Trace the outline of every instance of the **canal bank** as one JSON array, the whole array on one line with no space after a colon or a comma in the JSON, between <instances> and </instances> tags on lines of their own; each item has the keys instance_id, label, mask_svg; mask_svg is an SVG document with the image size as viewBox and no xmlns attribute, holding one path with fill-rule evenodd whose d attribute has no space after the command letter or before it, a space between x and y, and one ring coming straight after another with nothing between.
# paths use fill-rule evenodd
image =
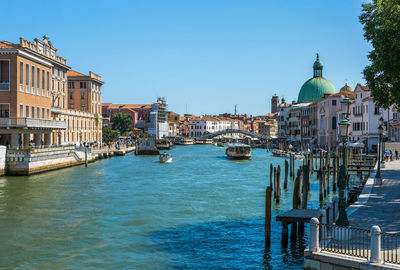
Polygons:
<instances>
[{"instance_id":1,"label":"canal bank","mask_svg":"<svg viewBox=\"0 0 400 270\"><path fill-rule=\"evenodd\" d=\"M172 164L159 164L157 156L137 156L130 154L109 159L102 159L86 168L81 166L29 176L14 177L7 176L0 179L0 239L2 243L0 255L0 268L40 268L163 269L197 269L222 268L237 269L246 268L303 269L303 251L308 241L308 234L285 247L281 246L281 225L275 222L275 216L292 208L293 180L289 180L287 192L282 190L280 203L272 203L272 231L271 248L264 249L264 213L265 189L269 182L269 164L284 166L284 158L273 158L271 153L261 149L252 150L253 155L251 161L232 161L225 158L225 149L208 145L178 146L169 152L175 157ZM319 208L318 182L312 177L309 198L309 208ZM296 168L302 163L296 161ZM331 199L334 194L330 194L327 199Z\"/></svg>"}]
</instances>

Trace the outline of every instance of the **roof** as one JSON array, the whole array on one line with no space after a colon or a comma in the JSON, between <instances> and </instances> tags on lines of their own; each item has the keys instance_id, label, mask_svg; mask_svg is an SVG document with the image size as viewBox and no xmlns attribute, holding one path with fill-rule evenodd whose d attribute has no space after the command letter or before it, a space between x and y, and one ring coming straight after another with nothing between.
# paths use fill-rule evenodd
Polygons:
<instances>
[{"instance_id":1,"label":"roof","mask_svg":"<svg viewBox=\"0 0 400 270\"><path fill-rule=\"evenodd\" d=\"M76 71L72 70L68 70L67 72L67 76L80 76L87 77L87 75L85 75Z\"/></svg>"},{"instance_id":2,"label":"roof","mask_svg":"<svg viewBox=\"0 0 400 270\"><path fill-rule=\"evenodd\" d=\"M19 47L19 45L11 43L12 42L6 41L0 41L0 49L14 49Z\"/></svg>"},{"instance_id":3,"label":"roof","mask_svg":"<svg viewBox=\"0 0 400 270\"><path fill-rule=\"evenodd\" d=\"M153 106L150 104L117 104L107 103L108 105L108 109L149 109ZM103 105L105 104L104 102Z\"/></svg>"},{"instance_id":4,"label":"roof","mask_svg":"<svg viewBox=\"0 0 400 270\"><path fill-rule=\"evenodd\" d=\"M301 88L301 89L298 96L298 102L300 103L307 102L311 102L314 100L320 100L326 92L332 94L336 92L336 90L332 83L330 81L323 77L313 77L305 82Z\"/></svg>"},{"instance_id":5,"label":"roof","mask_svg":"<svg viewBox=\"0 0 400 270\"><path fill-rule=\"evenodd\" d=\"M348 98L350 99L354 99L355 97L355 93L352 91L340 91L340 92L333 94L329 95L335 97L339 97L343 96Z\"/></svg>"},{"instance_id":6,"label":"roof","mask_svg":"<svg viewBox=\"0 0 400 270\"><path fill-rule=\"evenodd\" d=\"M369 87L364 85L361 85L359 82L356 86L356 88L359 87L364 91L370 91Z\"/></svg>"}]
</instances>

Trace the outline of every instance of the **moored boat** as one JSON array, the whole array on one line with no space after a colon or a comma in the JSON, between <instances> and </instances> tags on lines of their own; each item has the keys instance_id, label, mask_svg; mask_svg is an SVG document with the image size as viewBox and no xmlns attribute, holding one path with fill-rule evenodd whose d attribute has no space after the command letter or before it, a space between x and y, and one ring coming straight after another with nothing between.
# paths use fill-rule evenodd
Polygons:
<instances>
[{"instance_id":1,"label":"moored boat","mask_svg":"<svg viewBox=\"0 0 400 270\"><path fill-rule=\"evenodd\" d=\"M273 156L278 157L284 157L286 156L286 152L282 150L276 150L272 151Z\"/></svg>"},{"instance_id":2,"label":"moored boat","mask_svg":"<svg viewBox=\"0 0 400 270\"><path fill-rule=\"evenodd\" d=\"M181 143L183 145L191 145L195 144L195 142L193 138L182 138Z\"/></svg>"},{"instance_id":3,"label":"moored boat","mask_svg":"<svg viewBox=\"0 0 400 270\"><path fill-rule=\"evenodd\" d=\"M169 140L163 139L159 139L158 141L157 139L156 145L157 149L162 150L167 150L171 149L172 145L172 144Z\"/></svg>"},{"instance_id":4,"label":"moored boat","mask_svg":"<svg viewBox=\"0 0 400 270\"><path fill-rule=\"evenodd\" d=\"M251 157L251 149L249 145L236 143L234 144L229 144L226 150L226 154L229 159L250 159Z\"/></svg>"}]
</instances>

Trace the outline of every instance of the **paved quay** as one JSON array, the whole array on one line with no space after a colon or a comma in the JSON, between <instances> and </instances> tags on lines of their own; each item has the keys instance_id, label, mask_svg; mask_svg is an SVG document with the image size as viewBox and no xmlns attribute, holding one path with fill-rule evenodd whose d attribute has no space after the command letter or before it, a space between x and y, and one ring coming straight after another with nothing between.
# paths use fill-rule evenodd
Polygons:
<instances>
[{"instance_id":1,"label":"paved quay","mask_svg":"<svg viewBox=\"0 0 400 270\"><path fill-rule=\"evenodd\" d=\"M385 168L381 168L381 174L383 181L383 185L373 185L367 200L364 204L360 205L356 211L349 216L350 225L354 227L369 229L374 225L378 225L384 233L385 232L400 233L400 160L385 163Z\"/></svg>"}]
</instances>

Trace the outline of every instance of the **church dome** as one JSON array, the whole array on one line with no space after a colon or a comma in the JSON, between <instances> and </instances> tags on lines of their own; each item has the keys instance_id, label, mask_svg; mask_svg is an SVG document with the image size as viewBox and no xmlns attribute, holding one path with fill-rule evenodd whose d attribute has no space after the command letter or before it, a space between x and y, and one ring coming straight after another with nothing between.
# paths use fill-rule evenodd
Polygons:
<instances>
[{"instance_id":1,"label":"church dome","mask_svg":"<svg viewBox=\"0 0 400 270\"><path fill-rule=\"evenodd\" d=\"M313 66L314 74L313 78L306 81L301 88L298 97L298 103L318 101L323 97L325 93L330 94L336 93L336 90L333 84L328 80L322 76L323 66L319 59L319 55L317 53L317 58Z\"/></svg>"},{"instance_id":2,"label":"church dome","mask_svg":"<svg viewBox=\"0 0 400 270\"><path fill-rule=\"evenodd\" d=\"M343 86L340 90L340 92L345 91L353 91L351 87L347 85L347 84L346 82L345 86Z\"/></svg>"}]
</instances>

